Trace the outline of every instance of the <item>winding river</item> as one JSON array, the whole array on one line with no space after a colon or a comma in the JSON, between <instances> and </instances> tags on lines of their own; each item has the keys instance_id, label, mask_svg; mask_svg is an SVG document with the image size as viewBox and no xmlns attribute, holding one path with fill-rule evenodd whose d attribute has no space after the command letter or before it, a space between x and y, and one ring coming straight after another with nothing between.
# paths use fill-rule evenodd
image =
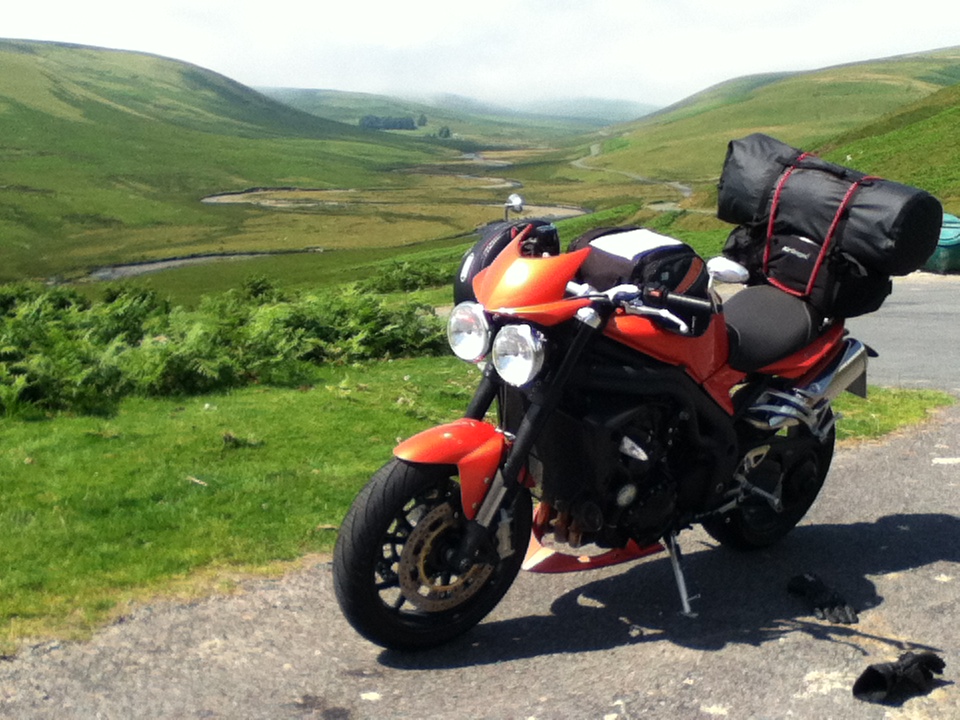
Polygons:
<instances>
[{"instance_id":1,"label":"winding river","mask_svg":"<svg viewBox=\"0 0 960 720\"><path fill-rule=\"evenodd\" d=\"M328 206L342 206L361 201L362 191L347 189L306 189L291 187L266 188L260 187L239 191L219 193L202 198L201 202L207 204L248 204L270 209L313 209ZM94 281L113 281L186 266L253 259L278 255L324 252L322 248L313 247L300 250L291 250L191 255L157 260L100 267L90 273L86 279ZM692 188L678 182L660 181L623 171L593 166L586 161L601 154L601 145L597 143L592 145L588 156L572 161L572 165L578 168L621 175L639 183L662 185L672 188L685 198L692 194ZM587 209L571 206L549 206L527 205L523 216L550 219L560 219L586 214ZM482 188L518 189L523 187L522 183L502 177L490 177L471 174L462 174L455 177L483 183ZM461 159L468 165L503 168L511 166L510 162L485 158L481 153L464 155ZM674 209L674 203L664 202L657 204L661 210ZM496 209L500 206L484 203L475 203Z\"/></svg>"}]
</instances>

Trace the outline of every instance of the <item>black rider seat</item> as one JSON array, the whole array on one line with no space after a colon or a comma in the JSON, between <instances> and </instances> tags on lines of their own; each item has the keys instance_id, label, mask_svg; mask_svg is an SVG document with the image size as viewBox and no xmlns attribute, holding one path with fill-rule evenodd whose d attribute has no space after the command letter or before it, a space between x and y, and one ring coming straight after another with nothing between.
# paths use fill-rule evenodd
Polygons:
<instances>
[{"instance_id":1,"label":"black rider seat","mask_svg":"<svg viewBox=\"0 0 960 720\"><path fill-rule=\"evenodd\" d=\"M821 328L823 317L811 304L770 285L758 285L744 288L724 302L723 309L730 340L730 366L743 372L754 372L803 348L817 337Z\"/></svg>"}]
</instances>

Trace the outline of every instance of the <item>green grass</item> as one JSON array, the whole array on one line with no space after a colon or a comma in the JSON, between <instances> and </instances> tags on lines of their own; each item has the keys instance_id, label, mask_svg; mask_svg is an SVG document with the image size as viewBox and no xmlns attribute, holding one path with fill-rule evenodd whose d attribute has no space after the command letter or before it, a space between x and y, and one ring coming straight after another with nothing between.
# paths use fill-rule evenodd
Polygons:
<instances>
[{"instance_id":1,"label":"green grass","mask_svg":"<svg viewBox=\"0 0 960 720\"><path fill-rule=\"evenodd\" d=\"M913 390L871 387L867 400L845 393L835 401L834 407L843 415L837 426L837 436L839 440L857 440L876 439L897 430L914 425L928 418L933 410L953 404L956 400L952 395L932 390Z\"/></svg>"},{"instance_id":2,"label":"green grass","mask_svg":"<svg viewBox=\"0 0 960 720\"><path fill-rule=\"evenodd\" d=\"M475 239L467 236L427 242L412 246L336 250L322 253L286 254L182 267L107 283L95 282L74 284L74 288L90 299L100 299L105 291L117 287L143 288L155 291L175 304L195 308L203 296L217 294L240 287L250 277L267 277L279 287L290 290L308 290L337 285L347 280L361 280L376 274L382 267L398 260L417 263L437 263L458 260Z\"/></svg>"},{"instance_id":3,"label":"green grass","mask_svg":"<svg viewBox=\"0 0 960 720\"><path fill-rule=\"evenodd\" d=\"M115 418L63 417L36 422L0 420L0 493L0 638L51 633L63 635L81 634L108 617L123 600L150 594L207 566L259 567L331 548L337 525L357 490L375 468L384 463L397 439L459 414L471 395L477 371L453 359L398 361L320 371L314 386L289 390L254 387L228 394L166 400L132 399L124 403Z\"/></svg>"},{"instance_id":4,"label":"green grass","mask_svg":"<svg viewBox=\"0 0 960 720\"><path fill-rule=\"evenodd\" d=\"M320 370L314 385L297 389L253 387L226 394L167 400L127 399L112 418L58 416L35 422L0 420L0 639L12 647L20 638L36 636L82 637L135 601L170 592L204 592L225 587L217 582L237 571L264 572L309 553L330 551L341 518L361 484L387 459L396 440L462 413L478 377L475 369L451 358L403 360ZM844 395L837 407L845 414L838 427L841 439L873 438L927 418L930 408L953 402L948 395L873 388L867 402Z\"/></svg>"}]
</instances>

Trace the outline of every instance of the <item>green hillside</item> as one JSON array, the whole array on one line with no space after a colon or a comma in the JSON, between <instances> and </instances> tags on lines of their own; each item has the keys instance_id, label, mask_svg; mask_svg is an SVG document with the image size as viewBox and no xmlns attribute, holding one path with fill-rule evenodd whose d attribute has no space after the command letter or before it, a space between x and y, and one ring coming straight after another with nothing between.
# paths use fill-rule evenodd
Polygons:
<instances>
[{"instance_id":1,"label":"green hillside","mask_svg":"<svg viewBox=\"0 0 960 720\"><path fill-rule=\"evenodd\" d=\"M960 47L938 51L834 67L812 72L762 75L736 79L708 89L639 122L619 127L617 135L604 143L602 155L590 163L594 166L689 182L712 181L720 169L728 140L760 130L797 146L816 147L838 135L873 122L886 115L960 81Z\"/></svg>"},{"instance_id":2,"label":"green hillside","mask_svg":"<svg viewBox=\"0 0 960 720\"><path fill-rule=\"evenodd\" d=\"M292 109L224 77L191 65L150 55L48 43L1 40L0 51L0 280L67 274L101 264L222 250L267 249L309 245L309 227L293 234L274 229L276 215L251 206L209 207L199 202L205 195L257 186L292 186L322 188L392 187L405 185L406 180L385 170L438 159L442 151L387 134L366 132Z\"/></svg>"},{"instance_id":3,"label":"green hillside","mask_svg":"<svg viewBox=\"0 0 960 720\"><path fill-rule=\"evenodd\" d=\"M297 135L322 138L355 138L359 134L353 129L316 119L278 103L230 79L195 66L153 55L65 44L2 40L0 44L3 66L0 84L6 103L17 103L62 119L84 121L86 110L97 105L106 105L135 117L175 124L188 129L252 137Z\"/></svg>"},{"instance_id":4,"label":"green hillside","mask_svg":"<svg viewBox=\"0 0 960 720\"><path fill-rule=\"evenodd\" d=\"M925 188L939 197L947 209L955 213L960 212L960 84L943 89L914 104L909 105L874 122L837 137L822 149L825 156L834 161L854 166L878 175L896 178L903 182Z\"/></svg>"}]
</instances>

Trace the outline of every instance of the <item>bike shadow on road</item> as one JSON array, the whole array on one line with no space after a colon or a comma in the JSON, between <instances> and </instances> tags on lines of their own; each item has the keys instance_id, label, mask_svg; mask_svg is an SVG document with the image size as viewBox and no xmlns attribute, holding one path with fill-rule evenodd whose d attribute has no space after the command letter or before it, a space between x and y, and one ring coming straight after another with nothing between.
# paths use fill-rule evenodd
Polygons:
<instances>
[{"instance_id":1,"label":"bike shadow on road","mask_svg":"<svg viewBox=\"0 0 960 720\"><path fill-rule=\"evenodd\" d=\"M570 581L551 581L550 575L535 577L510 591L503 603L522 602L515 593L534 598L525 607L559 591L547 614L518 616L485 621L463 637L437 649L413 654L384 651L378 661L389 667L414 670L466 667L555 654L591 652L640 643L669 642L693 649L716 651L732 644L761 645L799 631L817 639L859 647L888 645L893 656L906 645L901 639L866 632L862 618L885 603L870 576L906 573L941 561L960 563L960 518L944 514L893 514L868 523L801 525L773 548L742 554L701 539L685 542L685 571L692 595L701 595L694 603L695 618L683 616L669 560L664 556L640 562L623 572L591 581L589 572L581 575L585 582L570 590ZM786 590L790 577L815 572L861 613L861 624L839 625L816 619L806 603ZM936 624L938 599L927 592L919 594L928 607L910 607L911 611L929 614ZM943 597L953 596L954 588L943 584ZM910 642L910 648L938 649Z\"/></svg>"}]
</instances>

